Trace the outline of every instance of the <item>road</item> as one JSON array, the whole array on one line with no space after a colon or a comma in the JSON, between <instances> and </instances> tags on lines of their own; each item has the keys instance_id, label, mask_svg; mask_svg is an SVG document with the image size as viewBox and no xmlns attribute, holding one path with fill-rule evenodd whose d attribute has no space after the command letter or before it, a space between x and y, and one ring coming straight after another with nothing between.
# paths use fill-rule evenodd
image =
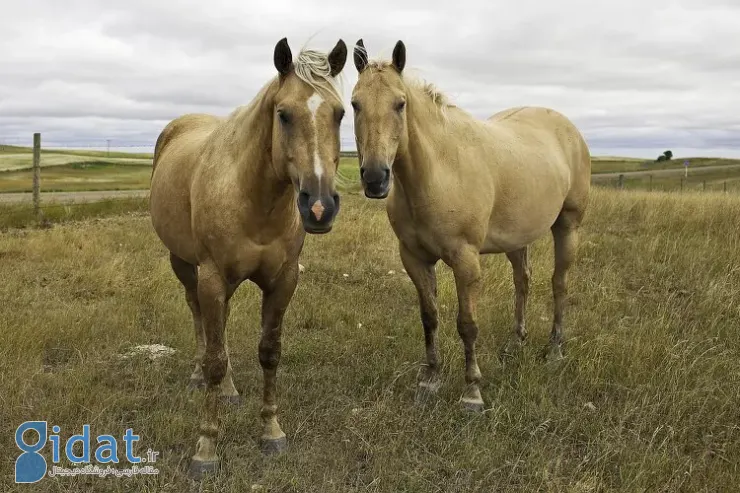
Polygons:
<instances>
[{"instance_id":1,"label":"road","mask_svg":"<svg viewBox=\"0 0 740 493\"><path fill-rule=\"evenodd\" d=\"M51 202L62 203L85 202L91 202L109 199L122 198L148 197L149 193L148 189L142 190L130 190L90 191L68 192L42 192L40 195L40 200L42 204ZM33 199L32 193L28 192L22 193L0 193L0 203L30 203Z\"/></svg>"}]
</instances>

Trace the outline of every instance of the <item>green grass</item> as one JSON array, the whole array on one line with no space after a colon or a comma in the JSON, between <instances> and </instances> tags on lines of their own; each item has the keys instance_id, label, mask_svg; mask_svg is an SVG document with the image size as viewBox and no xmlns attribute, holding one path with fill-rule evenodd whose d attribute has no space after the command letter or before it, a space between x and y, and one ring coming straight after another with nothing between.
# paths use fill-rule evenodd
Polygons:
<instances>
[{"instance_id":1,"label":"green grass","mask_svg":"<svg viewBox=\"0 0 740 493\"><path fill-rule=\"evenodd\" d=\"M68 155L82 157L101 157L120 158L143 159L153 159L153 153L136 153L117 151L104 151L90 150L64 149L44 148L42 143L41 155L47 154ZM31 147L4 145L0 145L0 155L5 154L32 154L33 150Z\"/></svg>"},{"instance_id":2,"label":"green grass","mask_svg":"<svg viewBox=\"0 0 740 493\"><path fill-rule=\"evenodd\" d=\"M44 168L40 172L40 188L42 192L50 191L124 190L137 189L145 189L149 188L152 169L151 165L118 164L105 160L90 160L92 161L72 162L67 164ZM0 172L0 192L32 192L32 170Z\"/></svg>"},{"instance_id":3,"label":"green grass","mask_svg":"<svg viewBox=\"0 0 740 493\"><path fill-rule=\"evenodd\" d=\"M606 159L594 157L592 160L592 173L610 173L672 169L683 169L683 162L688 159L690 163L690 169L713 166L740 165L740 159L692 157L684 158L685 157L675 158L669 161L657 162L653 160L638 160L627 158Z\"/></svg>"},{"instance_id":4,"label":"green grass","mask_svg":"<svg viewBox=\"0 0 740 493\"><path fill-rule=\"evenodd\" d=\"M221 440L222 473L195 486L184 474L196 440L203 395L186 393L194 345L192 323L182 290L146 215L121 215L58 225L50 229L7 232L0 237L0 442L0 491L301 492L679 491L702 492L735 491L740 480L740 306L740 197L713 193L651 193L595 189L586 220L579 254L570 276L570 305L566 314L567 358L558 366L545 365L539 358L551 325L552 239L537 240L531 250L532 278L527 316L530 339L519 356L502 367L496 355L510 332L514 313L511 270L504 256L487 256L483 262L484 287L478 309L478 353L487 411L479 416L462 413L456 402L463 390L463 351L455 328L456 298L450 269L439 265L440 347L443 381L438 400L423 408L414 404L415 378L424 353L415 290L403 272L383 204L346 191L336 228L329 235L308 237L301 259L306 268L285 319L282 358L278 372L279 419L290 441L283 456L263 458L258 450L261 373L257 358L260 297L257 288L245 283L232 299L228 330L236 386L247 400L242 408L223 408ZM160 451L159 476L124 479L85 477L51 478L18 488L11 481L17 451L12 440L16 426L28 419L44 419L61 426L64 439L90 422L93 432L120 435L130 426L141 436L136 451ZM141 358L121 360L116 356L136 344L163 343L178 352L155 363Z\"/></svg>"},{"instance_id":5,"label":"green grass","mask_svg":"<svg viewBox=\"0 0 740 493\"><path fill-rule=\"evenodd\" d=\"M624 188L639 190L656 190L676 192L681 191L726 191L730 193L740 193L740 168L734 168L704 169L700 168L690 169L686 178L683 171L668 174L660 173L653 174L651 179L651 173L624 176ZM617 176L602 177L594 175L593 182L600 185L618 187L619 180Z\"/></svg>"}]
</instances>

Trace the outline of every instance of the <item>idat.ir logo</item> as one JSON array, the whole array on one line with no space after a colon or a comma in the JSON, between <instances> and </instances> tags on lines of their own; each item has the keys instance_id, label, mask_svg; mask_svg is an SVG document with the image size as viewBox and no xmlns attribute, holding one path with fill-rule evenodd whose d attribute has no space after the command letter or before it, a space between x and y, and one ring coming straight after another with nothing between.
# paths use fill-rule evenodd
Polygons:
<instances>
[{"instance_id":1,"label":"idat.ir logo","mask_svg":"<svg viewBox=\"0 0 740 493\"><path fill-rule=\"evenodd\" d=\"M134 455L133 444L141 438L130 428L126 430L123 436L125 460L133 466L119 469L110 465L120 463L118 441L113 435L97 435L95 450L91 450L90 424L83 425L81 434L73 435L63 445L59 435L61 430L59 426L51 426L51 435L46 421L26 421L18 427L15 434L15 443L22 453L17 457L15 464L15 483L34 483L40 481L47 473L50 477L57 476L95 475L100 477L113 476L119 477L140 474L158 474L159 470L151 466L140 466L139 464L156 462L159 452L148 449L145 458ZM49 469L47 461L41 452L47 444L51 443L51 460L54 465ZM61 460L62 452L68 461L78 467L67 468L58 466ZM81 443L81 450L77 456L74 449L76 443Z\"/></svg>"}]
</instances>

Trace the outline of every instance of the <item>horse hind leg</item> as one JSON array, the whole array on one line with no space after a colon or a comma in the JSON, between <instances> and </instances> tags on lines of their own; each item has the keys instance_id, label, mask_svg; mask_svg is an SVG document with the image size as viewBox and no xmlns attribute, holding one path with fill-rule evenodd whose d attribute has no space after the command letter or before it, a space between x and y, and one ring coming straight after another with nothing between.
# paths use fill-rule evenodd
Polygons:
<instances>
[{"instance_id":1,"label":"horse hind leg","mask_svg":"<svg viewBox=\"0 0 740 493\"><path fill-rule=\"evenodd\" d=\"M528 253L529 249L528 246L512 252L508 252L506 255L512 266L515 292L515 316L513 332L501 352L501 357L509 357L514 356L521 346L525 343L527 336L525 321L526 308L529 290L530 276L531 272Z\"/></svg>"},{"instance_id":2,"label":"horse hind leg","mask_svg":"<svg viewBox=\"0 0 740 493\"><path fill-rule=\"evenodd\" d=\"M194 358L194 369L188 385L189 390L203 389L206 385L203 373L202 362L205 352L205 334L203 329L200 306L198 299L198 279L197 267L170 253L170 262L175 275L184 287L186 300L192 314L196 341L196 350ZM233 403L239 403L239 395L235 388L233 383L230 359L227 366L227 376L221 386L221 394L224 399Z\"/></svg>"},{"instance_id":3,"label":"horse hind leg","mask_svg":"<svg viewBox=\"0 0 740 493\"><path fill-rule=\"evenodd\" d=\"M548 347L546 351L546 360L551 361L556 361L563 358L562 346L564 342L563 319L568 289L567 279L568 271L575 258L578 245L580 224L582 215L581 211L564 209L560 214L552 228L554 243L554 272L552 278L552 285L554 305L554 312L553 323Z\"/></svg>"}]
</instances>

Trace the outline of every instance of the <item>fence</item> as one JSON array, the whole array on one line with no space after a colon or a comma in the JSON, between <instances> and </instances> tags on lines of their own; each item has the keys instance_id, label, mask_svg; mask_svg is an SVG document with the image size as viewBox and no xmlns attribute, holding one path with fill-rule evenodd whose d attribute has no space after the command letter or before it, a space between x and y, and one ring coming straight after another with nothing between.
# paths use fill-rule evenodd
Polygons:
<instances>
[{"instance_id":1,"label":"fence","mask_svg":"<svg viewBox=\"0 0 740 493\"><path fill-rule=\"evenodd\" d=\"M677 192L714 192L735 193L740 192L740 170L737 171L737 177L727 176L726 170L709 169L705 170L699 168L690 174L657 172L659 173L642 172L624 173L616 175L610 174L601 175L597 174L592 175L592 184L620 190L635 190Z\"/></svg>"},{"instance_id":2,"label":"fence","mask_svg":"<svg viewBox=\"0 0 740 493\"><path fill-rule=\"evenodd\" d=\"M151 152L137 152L133 148L144 149L146 144L112 144L112 139L104 139L96 144L79 143L63 145L54 144L42 150L40 133L33 133L31 173L31 208L16 204L10 208L3 205L0 215L6 215L11 208L13 215L44 220L46 216L56 216L63 214L74 216L73 208L91 210L117 207L115 197L133 199L146 196L151 169ZM740 164L727 167L698 168L682 171L678 169L596 174L592 174L592 184L622 190L669 191L673 192L694 191L735 193L740 192ZM123 186L128 192L112 187L98 186L96 191L82 191L70 188L52 189L65 194L66 202L59 202L59 197L49 196L57 201L45 203L43 212L41 206L42 154L50 159L56 154L70 156L65 163L80 164L79 168L86 168L98 158L108 167L112 163L125 161L134 162L141 160L136 181ZM8 192L6 179L15 172L28 173L28 148L15 145L8 146L0 145L0 153L7 156L16 152L23 152L25 167L8 169L0 173L0 192ZM359 154L354 150L341 150L341 157L356 158ZM116 186L121 187L122 179L117 173L123 168L111 170ZM80 169L80 176L74 179L93 181L86 169ZM141 203L133 201L130 205L131 210L142 210ZM7 203L10 194L0 193L0 204ZM47 177L60 167L44 167ZM88 161L76 163L75 159L84 157ZM97 202L99 207L92 207L87 202ZM727 171L731 169L736 169L735 176ZM29 178L18 180L16 175L15 184ZM137 166L126 166L127 171ZM53 179L45 178L50 183L54 183ZM23 189L26 195L28 189L26 185ZM46 187L44 195L52 188ZM120 152L125 147L127 152Z\"/></svg>"}]
</instances>

